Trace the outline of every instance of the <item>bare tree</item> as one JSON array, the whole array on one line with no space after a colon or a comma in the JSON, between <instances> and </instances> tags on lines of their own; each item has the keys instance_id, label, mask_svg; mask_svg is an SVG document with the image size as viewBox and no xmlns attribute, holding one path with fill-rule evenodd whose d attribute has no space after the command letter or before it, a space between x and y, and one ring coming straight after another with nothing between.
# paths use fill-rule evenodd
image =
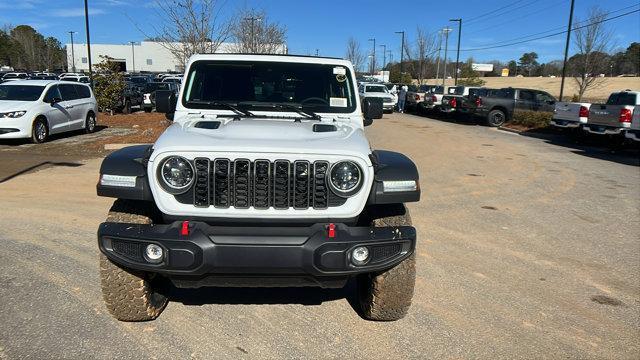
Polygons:
<instances>
[{"instance_id":1,"label":"bare tree","mask_svg":"<svg viewBox=\"0 0 640 360\"><path fill-rule=\"evenodd\" d=\"M347 48L345 58L350 61L353 65L356 72L360 71L365 61L365 56L361 49L360 44L354 37L349 37L347 44Z\"/></svg>"},{"instance_id":2,"label":"bare tree","mask_svg":"<svg viewBox=\"0 0 640 360\"><path fill-rule=\"evenodd\" d=\"M606 66L608 57L606 55L611 45L612 33L604 27L603 21L608 13L594 6L589 12L588 19L581 21L589 26L579 27L574 30L574 44L577 50L577 54L573 57L572 66L574 74L574 79L578 88L578 98L580 101L587 90L601 86L604 81L604 78L597 77L596 72Z\"/></svg>"},{"instance_id":3,"label":"bare tree","mask_svg":"<svg viewBox=\"0 0 640 360\"><path fill-rule=\"evenodd\" d=\"M218 0L155 0L159 17L162 21L158 21L159 26L152 26L156 35L146 37L155 39L174 56L180 65L184 67L189 58L195 54L216 52L221 44L229 37L232 23L220 19L220 11L222 6Z\"/></svg>"},{"instance_id":4,"label":"bare tree","mask_svg":"<svg viewBox=\"0 0 640 360\"><path fill-rule=\"evenodd\" d=\"M424 79L425 69L428 58L433 54L436 47L436 40L434 34L429 34L419 27L418 26L417 30L415 50L415 54L417 58L418 62L418 78L419 84L422 84Z\"/></svg>"},{"instance_id":5,"label":"bare tree","mask_svg":"<svg viewBox=\"0 0 640 360\"><path fill-rule=\"evenodd\" d=\"M249 9L240 11L235 17L237 20L232 28L232 36L234 43L232 47L232 51L239 53L273 54L286 53L286 48L285 44L287 31L286 27L275 22L269 22L266 11L262 10Z\"/></svg>"}]
</instances>

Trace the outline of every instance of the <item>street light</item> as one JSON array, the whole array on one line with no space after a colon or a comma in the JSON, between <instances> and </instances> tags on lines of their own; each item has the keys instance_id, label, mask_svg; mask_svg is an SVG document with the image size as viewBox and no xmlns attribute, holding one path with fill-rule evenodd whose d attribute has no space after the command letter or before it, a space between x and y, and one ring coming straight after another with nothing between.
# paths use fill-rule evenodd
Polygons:
<instances>
[{"instance_id":1,"label":"street light","mask_svg":"<svg viewBox=\"0 0 640 360\"><path fill-rule=\"evenodd\" d=\"M439 77L439 73L441 56L442 44L442 37L443 31L441 30L439 31L438 32L438 51L437 60L436 79L436 84Z\"/></svg>"},{"instance_id":2,"label":"street light","mask_svg":"<svg viewBox=\"0 0 640 360\"><path fill-rule=\"evenodd\" d=\"M135 73L135 53L134 48L135 42L133 41L128 42L131 44L132 50L132 73Z\"/></svg>"},{"instance_id":3,"label":"street light","mask_svg":"<svg viewBox=\"0 0 640 360\"><path fill-rule=\"evenodd\" d=\"M372 55L372 62L371 75L374 75L376 63L375 58L376 50L375 52L376 46L376 39L374 38L370 38L372 39L368 39L368 41L372 41L373 42Z\"/></svg>"},{"instance_id":4,"label":"street light","mask_svg":"<svg viewBox=\"0 0 640 360\"><path fill-rule=\"evenodd\" d=\"M90 82L91 87L93 87L93 83L92 62L91 55L90 36L89 27L88 6L88 1L84 0L85 12L85 16L86 38L87 42L88 60L88 66Z\"/></svg>"},{"instance_id":5,"label":"street light","mask_svg":"<svg viewBox=\"0 0 640 360\"><path fill-rule=\"evenodd\" d=\"M386 45L382 44L383 45L378 45L383 48L383 61L382 67L383 71L385 66L386 66Z\"/></svg>"},{"instance_id":6,"label":"street light","mask_svg":"<svg viewBox=\"0 0 640 360\"><path fill-rule=\"evenodd\" d=\"M445 34L445 48L444 59L443 80L442 84L443 86L445 85L446 77L447 57L448 47L448 35L451 30L451 29L447 27L443 29L443 33Z\"/></svg>"},{"instance_id":7,"label":"street light","mask_svg":"<svg viewBox=\"0 0 640 360\"><path fill-rule=\"evenodd\" d=\"M70 33L71 42L72 60L72 72L75 73L76 71L75 62L74 47L74 43L73 34L78 32L72 31L68 31L69 35Z\"/></svg>"},{"instance_id":8,"label":"street light","mask_svg":"<svg viewBox=\"0 0 640 360\"><path fill-rule=\"evenodd\" d=\"M403 59L404 47L404 43L405 31L398 31L394 32L397 34L401 34L401 49L400 68L400 77L402 80L403 68Z\"/></svg>"},{"instance_id":9,"label":"street light","mask_svg":"<svg viewBox=\"0 0 640 360\"><path fill-rule=\"evenodd\" d=\"M449 21L459 22L458 23L458 39L457 48L456 63L456 67L454 85L457 85L458 76L459 60L460 49L461 35L462 20L463 19L460 18L456 19L450 19Z\"/></svg>"}]
</instances>

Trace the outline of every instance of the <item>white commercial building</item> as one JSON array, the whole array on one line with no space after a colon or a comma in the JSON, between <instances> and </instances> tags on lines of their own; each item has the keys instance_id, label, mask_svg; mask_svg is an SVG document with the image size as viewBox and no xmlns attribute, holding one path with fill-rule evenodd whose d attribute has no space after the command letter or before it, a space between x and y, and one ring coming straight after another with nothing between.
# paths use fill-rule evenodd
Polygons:
<instances>
[{"instance_id":1,"label":"white commercial building","mask_svg":"<svg viewBox=\"0 0 640 360\"><path fill-rule=\"evenodd\" d=\"M139 43L119 45L109 44L91 44L91 53L92 63L95 64L102 61L101 56L106 56L111 58L115 61L121 63L121 69L130 72L166 72L183 71L181 65L171 52L158 42L144 41ZM75 71L80 72L88 72L88 53L86 44L73 44L73 50L71 44L66 44L69 71L73 71L73 66L75 63ZM235 47L233 43L222 43L217 50L218 53L231 53ZM286 44L282 44L279 49L278 53L287 54L287 49Z\"/></svg>"}]
</instances>

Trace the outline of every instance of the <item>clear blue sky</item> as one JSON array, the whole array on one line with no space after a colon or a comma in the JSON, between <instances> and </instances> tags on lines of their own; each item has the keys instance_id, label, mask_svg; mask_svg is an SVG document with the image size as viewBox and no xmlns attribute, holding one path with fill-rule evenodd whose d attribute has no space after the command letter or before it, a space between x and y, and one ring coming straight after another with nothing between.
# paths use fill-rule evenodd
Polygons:
<instances>
[{"instance_id":1,"label":"clear blue sky","mask_svg":"<svg viewBox=\"0 0 640 360\"><path fill-rule=\"evenodd\" d=\"M321 55L343 57L347 40L351 35L359 40L364 51L372 48L368 38L376 38L376 44L386 44L388 49L393 51L394 60L399 59L400 38L394 31L405 30L409 44L414 44L416 27L420 26L430 33L448 25L455 29L450 36L450 49L455 49L457 37L456 25L447 21L451 18L463 17L462 50L494 45L506 41L549 30L562 31L566 26L570 0L484 0L432 1L404 1L328 0L316 1L294 0L249 0L241 1L225 0L223 16L228 16L243 7L253 7L266 10L271 20L287 26L287 41L292 54L314 54L317 47ZM67 31L76 30L78 42L85 42L83 0L0 0L0 24L29 24L47 36L55 36L64 43L69 42ZM154 0L89 0L92 42L116 44L143 40L144 36L138 27L152 34L151 24L161 21L154 9ZM501 60L518 59L523 52L536 51L542 62L563 58L564 34L526 43L488 50L465 51L460 54L462 59L472 56L478 61L496 59ZM625 48L633 41L640 42L640 13L635 13L606 23L606 27L613 31L616 48ZM584 19L589 8L596 5L607 11L629 9L613 13L612 16L640 8L639 0L576 0L575 17ZM477 17L495 9L494 15ZM382 56L379 48L378 57Z\"/></svg>"}]
</instances>

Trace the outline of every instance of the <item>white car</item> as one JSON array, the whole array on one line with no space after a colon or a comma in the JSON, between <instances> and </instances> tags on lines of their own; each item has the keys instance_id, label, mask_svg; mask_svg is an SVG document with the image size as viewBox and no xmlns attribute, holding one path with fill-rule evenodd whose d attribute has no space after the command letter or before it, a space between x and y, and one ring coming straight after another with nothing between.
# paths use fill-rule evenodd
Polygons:
<instances>
[{"instance_id":1,"label":"white car","mask_svg":"<svg viewBox=\"0 0 640 360\"><path fill-rule=\"evenodd\" d=\"M170 82L180 84L182 83L182 77L174 76L167 76L162 78L162 82Z\"/></svg>"},{"instance_id":2,"label":"white car","mask_svg":"<svg viewBox=\"0 0 640 360\"><path fill-rule=\"evenodd\" d=\"M591 105L590 103L569 102L556 102L553 117L550 124L555 127L565 129L569 129L580 128L582 125L587 124Z\"/></svg>"},{"instance_id":3,"label":"white car","mask_svg":"<svg viewBox=\"0 0 640 360\"><path fill-rule=\"evenodd\" d=\"M62 81L68 81L84 83L90 83L90 79L89 77L85 75L73 74L68 74L63 76L59 79Z\"/></svg>"},{"instance_id":4,"label":"white car","mask_svg":"<svg viewBox=\"0 0 640 360\"><path fill-rule=\"evenodd\" d=\"M14 81L19 80L26 79L28 78L28 74L24 73L12 72L8 73L6 73L2 78L2 82Z\"/></svg>"},{"instance_id":5,"label":"white car","mask_svg":"<svg viewBox=\"0 0 640 360\"><path fill-rule=\"evenodd\" d=\"M36 80L22 80L0 84L0 139L30 138L35 143L42 143L52 134L84 129L88 133L95 131L97 112L97 102L89 86L82 84L60 81Z\"/></svg>"},{"instance_id":6,"label":"white car","mask_svg":"<svg viewBox=\"0 0 640 360\"><path fill-rule=\"evenodd\" d=\"M364 83L359 85L359 93L361 100L370 97L379 98L383 99L383 111L393 112L395 106L397 101L384 84Z\"/></svg>"}]
</instances>

